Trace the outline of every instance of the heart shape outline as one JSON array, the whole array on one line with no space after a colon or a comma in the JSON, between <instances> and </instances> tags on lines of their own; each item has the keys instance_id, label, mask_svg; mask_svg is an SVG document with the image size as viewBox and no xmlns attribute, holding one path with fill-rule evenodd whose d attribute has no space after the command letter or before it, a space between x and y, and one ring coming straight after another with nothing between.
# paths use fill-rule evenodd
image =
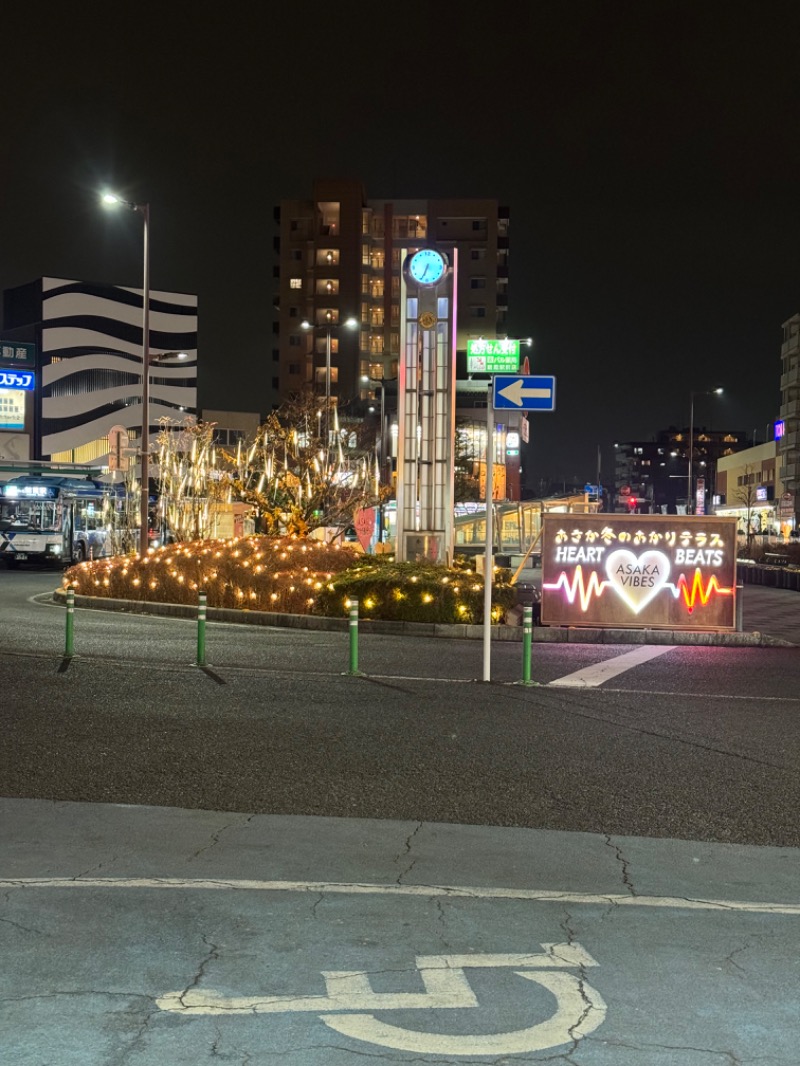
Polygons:
<instances>
[{"instance_id":1,"label":"heart shape outline","mask_svg":"<svg viewBox=\"0 0 800 1066\"><path fill-rule=\"evenodd\" d=\"M670 560L663 552L650 549L639 555L628 549L617 549L607 557L605 566L609 585L634 614L639 614L655 597L667 583L671 567ZM627 573L619 574L620 566L632 566L641 570L656 563L660 564L658 574L643 575L653 579L652 585L631 585L622 583L624 577L635 576Z\"/></svg>"}]
</instances>

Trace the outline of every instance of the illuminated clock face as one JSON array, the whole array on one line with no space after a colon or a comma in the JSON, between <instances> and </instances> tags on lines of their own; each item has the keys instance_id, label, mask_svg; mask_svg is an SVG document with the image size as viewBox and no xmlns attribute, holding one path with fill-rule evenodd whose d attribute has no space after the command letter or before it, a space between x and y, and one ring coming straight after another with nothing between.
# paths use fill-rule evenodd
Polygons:
<instances>
[{"instance_id":1,"label":"illuminated clock face","mask_svg":"<svg viewBox=\"0 0 800 1066\"><path fill-rule=\"evenodd\" d=\"M446 263L444 257L437 251L433 249L422 249L412 256L408 265L408 275L421 285L432 285L440 281L446 271Z\"/></svg>"}]
</instances>

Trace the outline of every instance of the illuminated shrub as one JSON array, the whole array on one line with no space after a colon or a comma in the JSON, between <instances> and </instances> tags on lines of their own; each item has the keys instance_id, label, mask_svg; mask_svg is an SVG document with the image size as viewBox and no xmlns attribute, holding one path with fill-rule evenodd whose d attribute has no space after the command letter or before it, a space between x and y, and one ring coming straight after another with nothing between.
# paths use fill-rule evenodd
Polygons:
<instances>
[{"instance_id":1,"label":"illuminated shrub","mask_svg":"<svg viewBox=\"0 0 800 1066\"><path fill-rule=\"evenodd\" d=\"M321 589L313 612L330 616L346 616L348 601L352 598L359 600L359 617L386 620L445 623L482 623L484 588L482 578L473 573L429 564L399 563L379 557L363 556L352 566L341 572ZM516 602L516 589L502 581L492 587L493 621L503 621L507 612Z\"/></svg>"},{"instance_id":2,"label":"illuminated shrub","mask_svg":"<svg viewBox=\"0 0 800 1066\"><path fill-rule=\"evenodd\" d=\"M246 538L175 544L152 550L146 558L122 556L79 564L65 571L63 587L72 586L78 594L137 601L197 605L200 590L206 593L208 606L298 614L346 616L348 599L357 597L362 618L447 623L481 623L483 616L483 580L473 572L428 564L397 563L386 557L365 556L353 548L329 546L306 538L255 536ZM507 584L507 571L498 571L493 592L493 621L503 621L507 611L515 602L515 590Z\"/></svg>"}]
</instances>

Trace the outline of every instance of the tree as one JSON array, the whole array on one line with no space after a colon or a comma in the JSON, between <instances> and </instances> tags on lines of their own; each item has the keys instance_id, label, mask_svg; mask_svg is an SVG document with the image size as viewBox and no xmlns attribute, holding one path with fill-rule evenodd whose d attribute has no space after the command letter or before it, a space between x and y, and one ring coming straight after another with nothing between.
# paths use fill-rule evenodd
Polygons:
<instances>
[{"instance_id":1,"label":"tree","mask_svg":"<svg viewBox=\"0 0 800 1066\"><path fill-rule=\"evenodd\" d=\"M752 513L757 499L754 467L749 464L744 467L744 474L739 485L733 495L734 500L745 508L745 527L747 551L751 551L754 532L752 525Z\"/></svg>"},{"instance_id":2,"label":"tree","mask_svg":"<svg viewBox=\"0 0 800 1066\"><path fill-rule=\"evenodd\" d=\"M158 464L158 502L154 523L180 541L207 538L213 534L219 506L232 503L232 477L226 470L220 469L214 437L215 423L198 422L189 417L180 422L167 418L161 418L157 442L159 447Z\"/></svg>"},{"instance_id":3,"label":"tree","mask_svg":"<svg viewBox=\"0 0 800 1066\"><path fill-rule=\"evenodd\" d=\"M389 493L380 483L378 461L374 451L363 446L360 425L341 429L335 407L328 441L322 440L323 413L320 409L320 398L309 390L290 401L269 416L251 441L239 444L235 451L219 448L220 465L229 478L233 497L252 505L264 531L270 534L286 533L303 535L318 527L324 526L343 531L352 524L355 510L379 503Z\"/></svg>"}]
</instances>

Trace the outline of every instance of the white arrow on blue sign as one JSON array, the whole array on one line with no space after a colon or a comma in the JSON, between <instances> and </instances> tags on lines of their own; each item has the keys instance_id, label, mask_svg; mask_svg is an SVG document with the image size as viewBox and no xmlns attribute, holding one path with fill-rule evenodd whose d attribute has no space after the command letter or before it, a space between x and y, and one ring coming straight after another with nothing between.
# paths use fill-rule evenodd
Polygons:
<instances>
[{"instance_id":1,"label":"white arrow on blue sign","mask_svg":"<svg viewBox=\"0 0 800 1066\"><path fill-rule=\"evenodd\" d=\"M556 381L554 376L528 375L493 375L493 408L499 409L551 411L555 410L555 389Z\"/></svg>"}]
</instances>

